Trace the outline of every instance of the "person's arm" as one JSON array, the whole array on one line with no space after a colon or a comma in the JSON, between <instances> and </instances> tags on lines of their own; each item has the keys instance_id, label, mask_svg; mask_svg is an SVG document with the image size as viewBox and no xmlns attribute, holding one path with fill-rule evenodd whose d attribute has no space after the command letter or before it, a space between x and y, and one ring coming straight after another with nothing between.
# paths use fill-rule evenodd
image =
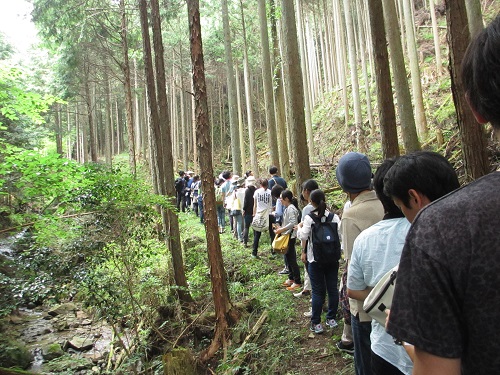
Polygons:
<instances>
[{"instance_id":1,"label":"person's arm","mask_svg":"<svg viewBox=\"0 0 500 375\"><path fill-rule=\"evenodd\" d=\"M415 346L413 357L414 362L413 375L461 375L461 362L460 358L447 358L435 356L416 347Z\"/></svg>"},{"instance_id":2,"label":"person's arm","mask_svg":"<svg viewBox=\"0 0 500 375\"><path fill-rule=\"evenodd\" d=\"M373 288L372 287L368 287L363 290L354 290L347 288L347 294L349 298L355 299L359 301L364 301L370 292Z\"/></svg>"},{"instance_id":3,"label":"person's arm","mask_svg":"<svg viewBox=\"0 0 500 375\"><path fill-rule=\"evenodd\" d=\"M255 199L255 195L254 197L254 201L253 212L253 216L255 216L257 211L257 200Z\"/></svg>"}]
</instances>

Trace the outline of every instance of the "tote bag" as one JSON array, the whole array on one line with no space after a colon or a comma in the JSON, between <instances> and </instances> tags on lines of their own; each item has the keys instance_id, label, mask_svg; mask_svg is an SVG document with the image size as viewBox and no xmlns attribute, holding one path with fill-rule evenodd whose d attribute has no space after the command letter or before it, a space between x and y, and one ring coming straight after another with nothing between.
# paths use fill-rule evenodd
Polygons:
<instances>
[{"instance_id":1,"label":"tote bag","mask_svg":"<svg viewBox=\"0 0 500 375\"><path fill-rule=\"evenodd\" d=\"M286 254L288 250L288 246L290 238L290 234L283 234L281 233L276 235L272 243L272 248L277 252L281 254Z\"/></svg>"},{"instance_id":2,"label":"tote bag","mask_svg":"<svg viewBox=\"0 0 500 375\"><path fill-rule=\"evenodd\" d=\"M260 212L257 212L252 221L251 226L255 231L262 232L269 230L269 217L268 210L264 210Z\"/></svg>"}]
</instances>

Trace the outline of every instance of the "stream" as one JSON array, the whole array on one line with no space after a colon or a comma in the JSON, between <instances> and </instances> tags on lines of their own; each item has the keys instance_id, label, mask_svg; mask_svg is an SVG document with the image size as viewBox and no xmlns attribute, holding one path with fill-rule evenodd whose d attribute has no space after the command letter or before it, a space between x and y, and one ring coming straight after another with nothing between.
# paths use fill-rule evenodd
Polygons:
<instances>
[{"instance_id":1,"label":"stream","mask_svg":"<svg viewBox=\"0 0 500 375\"><path fill-rule=\"evenodd\" d=\"M101 320L95 320L92 315L83 310L80 303L67 302L52 306L39 306L31 308L23 307L12 313L4 319L2 335L20 343L28 349L32 356L32 361L28 370L34 373L52 374L65 373L84 375L101 373L113 368L114 362L121 351L114 352L111 362L109 356L113 339L112 326ZM16 264L16 252L12 247L17 237L0 239L0 257L12 261ZM122 338L126 346L128 341Z\"/></svg>"}]
</instances>

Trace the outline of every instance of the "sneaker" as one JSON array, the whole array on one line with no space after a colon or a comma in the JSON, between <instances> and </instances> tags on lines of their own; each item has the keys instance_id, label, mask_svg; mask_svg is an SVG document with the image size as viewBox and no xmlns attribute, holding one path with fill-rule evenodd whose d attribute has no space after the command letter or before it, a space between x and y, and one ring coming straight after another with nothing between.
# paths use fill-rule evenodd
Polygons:
<instances>
[{"instance_id":1,"label":"sneaker","mask_svg":"<svg viewBox=\"0 0 500 375\"><path fill-rule=\"evenodd\" d=\"M341 341L340 341L336 343L336 347L342 352L352 355L354 355L354 345L353 343L347 344L345 344Z\"/></svg>"},{"instance_id":2,"label":"sneaker","mask_svg":"<svg viewBox=\"0 0 500 375\"><path fill-rule=\"evenodd\" d=\"M260 259L261 258L257 255L252 254L252 258L256 259Z\"/></svg>"},{"instance_id":3,"label":"sneaker","mask_svg":"<svg viewBox=\"0 0 500 375\"><path fill-rule=\"evenodd\" d=\"M292 286L294 284L293 280L287 279L289 280L287 280L281 284L284 285L282 286L288 287Z\"/></svg>"},{"instance_id":4,"label":"sneaker","mask_svg":"<svg viewBox=\"0 0 500 375\"><path fill-rule=\"evenodd\" d=\"M332 329L338 326L338 323L334 320L336 319L328 319L326 320L326 324L329 328L333 328Z\"/></svg>"},{"instance_id":5,"label":"sneaker","mask_svg":"<svg viewBox=\"0 0 500 375\"><path fill-rule=\"evenodd\" d=\"M302 285L300 284L293 283L292 285L286 288L289 291L296 291L298 289L302 288Z\"/></svg>"},{"instance_id":6,"label":"sneaker","mask_svg":"<svg viewBox=\"0 0 500 375\"><path fill-rule=\"evenodd\" d=\"M285 267L284 269L278 272L278 274L283 275L285 275L289 273L289 272L288 268Z\"/></svg>"},{"instance_id":7,"label":"sneaker","mask_svg":"<svg viewBox=\"0 0 500 375\"><path fill-rule=\"evenodd\" d=\"M310 291L308 290L303 290L301 291L293 294L295 298L296 297L299 298L304 296L308 296L310 293Z\"/></svg>"},{"instance_id":8,"label":"sneaker","mask_svg":"<svg viewBox=\"0 0 500 375\"><path fill-rule=\"evenodd\" d=\"M323 327L321 323L317 324L315 324L311 322L310 329L310 331L314 332L316 334L320 334L324 332L324 331Z\"/></svg>"},{"instance_id":9,"label":"sneaker","mask_svg":"<svg viewBox=\"0 0 500 375\"><path fill-rule=\"evenodd\" d=\"M312 315L312 309L309 310L303 313L304 316L307 317L311 317Z\"/></svg>"}]
</instances>

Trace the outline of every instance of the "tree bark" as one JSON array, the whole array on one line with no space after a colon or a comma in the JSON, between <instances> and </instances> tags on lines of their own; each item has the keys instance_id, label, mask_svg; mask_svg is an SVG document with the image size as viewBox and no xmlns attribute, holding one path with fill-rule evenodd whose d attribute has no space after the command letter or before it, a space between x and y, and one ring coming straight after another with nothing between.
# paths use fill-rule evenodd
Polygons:
<instances>
[{"instance_id":1,"label":"tree bark","mask_svg":"<svg viewBox=\"0 0 500 375\"><path fill-rule=\"evenodd\" d=\"M222 6L222 12L224 35L224 42L227 74L228 92L229 116L231 139L231 152L233 172L235 174L240 175L241 169L240 147L238 133L238 128L236 122L236 104L235 100L236 96L232 51L231 44L230 29L227 0L221 0Z\"/></svg>"},{"instance_id":2,"label":"tree bark","mask_svg":"<svg viewBox=\"0 0 500 375\"><path fill-rule=\"evenodd\" d=\"M471 37L473 37L484 28L482 13L481 6L481 0L468 0L464 3L466 4L466 9L469 28Z\"/></svg>"},{"instance_id":3,"label":"tree bark","mask_svg":"<svg viewBox=\"0 0 500 375\"><path fill-rule=\"evenodd\" d=\"M202 361L206 361L213 357L221 346L226 350L230 333L228 328L238 319L237 311L232 308L226 278L222 255L215 208L215 191L213 181L213 170L211 150L210 126L208 117L207 93L206 88L199 8L199 0L187 0L188 10L193 83L196 107L196 133L197 145L199 149L202 186L205 217L206 236L210 269L212 292L216 317L216 325L214 338L211 345L201 354Z\"/></svg>"},{"instance_id":4,"label":"tree bark","mask_svg":"<svg viewBox=\"0 0 500 375\"><path fill-rule=\"evenodd\" d=\"M462 60L469 43L470 37L464 0L446 0L446 12L448 35L450 67L451 85L457 116L458 125L460 132L461 140L461 144L467 180L477 179L489 172L488 159L486 152L486 139L481 125L477 123L473 114L466 101L463 84L460 72Z\"/></svg>"},{"instance_id":5,"label":"tree bark","mask_svg":"<svg viewBox=\"0 0 500 375\"><path fill-rule=\"evenodd\" d=\"M305 124L304 101L304 95L302 75L300 66L296 24L293 0L282 0L283 38L283 50L284 54L283 59L285 72L285 76L294 78L286 80L287 95L286 96L287 102L288 118L290 122L292 144L295 151L295 158L294 163L296 186L295 192L296 196L300 196L300 187L304 181L311 177Z\"/></svg>"},{"instance_id":6,"label":"tree bark","mask_svg":"<svg viewBox=\"0 0 500 375\"><path fill-rule=\"evenodd\" d=\"M407 153L414 151L420 150L420 146L416 129L415 120L413 113L411 97L408 85L401 40L397 15L395 5L393 0L383 0L383 4L384 22L391 53L390 58L395 85L397 101L397 105L399 110L399 116L404 147Z\"/></svg>"},{"instance_id":7,"label":"tree bark","mask_svg":"<svg viewBox=\"0 0 500 375\"><path fill-rule=\"evenodd\" d=\"M276 127L272 77L268 31L265 0L258 0L258 6L261 42L262 58L262 72L264 95L266 119L268 134L270 156L271 160L270 161L271 165L280 166L279 155Z\"/></svg>"},{"instance_id":8,"label":"tree bark","mask_svg":"<svg viewBox=\"0 0 500 375\"><path fill-rule=\"evenodd\" d=\"M125 0L120 0L121 24L120 34L123 58L122 71L125 79L123 80L125 95L126 117L128 142L129 164L131 172L135 177L136 174L136 151L134 129L134 120L133 105L131 87L130 66L128 52L127 31L128 29L127 24L125 4Z\"/></svg>"},{"instance_id":9,"label":"tree bark","mask_svg":"<svg viewBox=\"0 0 500 375\"><path fill-rule=\"evenodd\" d=\"M386 158L399 156L399 151L395 110L394 105L387 44L384 23L380 21L383 19L383 10L381 0L369 0L368 7L372 40L372 48L375 54L374 59L378 109L381 136L382 140L382 150L383 158Z\"/></svg>"}]
</instances>

